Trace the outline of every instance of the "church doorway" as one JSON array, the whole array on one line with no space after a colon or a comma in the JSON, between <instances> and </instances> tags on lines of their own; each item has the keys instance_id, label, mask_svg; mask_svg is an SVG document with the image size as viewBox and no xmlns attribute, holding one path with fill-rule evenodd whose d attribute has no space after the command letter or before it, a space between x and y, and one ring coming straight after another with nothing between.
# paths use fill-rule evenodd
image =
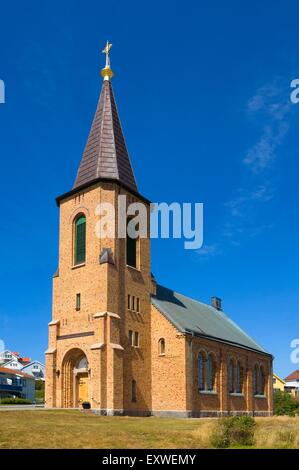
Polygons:
<instances>
[{"instance_id":1,"label":"church doorway","mask_svg":"<svg viewBox=\"0 0 299 470\"><path fill-rule=\"evenodd\" d=\"M67 352L63 362L62 371L62 404L64 408L81 408L83 402L89 401L89 367L87 358L82 350L76 348Z\"/></svg>"},{"instance_id":2,"label":"church doorway","mask_svg":"<svg viewBox=\"0 0 299 470\"><path fill-rule=\"evenodd\" d=\"M88 401L88 374L86 373L81 373L77 375L77 389L78 405L82 407L82 403Z\"/></svg>"}]
</instances>

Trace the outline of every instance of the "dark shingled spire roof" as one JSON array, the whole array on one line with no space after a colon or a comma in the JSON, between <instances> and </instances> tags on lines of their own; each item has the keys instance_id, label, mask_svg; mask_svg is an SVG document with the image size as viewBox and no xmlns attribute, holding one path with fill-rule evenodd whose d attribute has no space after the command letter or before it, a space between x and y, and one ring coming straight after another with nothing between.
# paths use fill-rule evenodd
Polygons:
<instances>
[{"instance_id":1,"label":"dark shingled spire roof","mask_svg":"<svg viewBox=\"0 0 299 470\"><path fill-rule=\"evenodd\" d=\"M130 189L137 192L137 187L129 156L125 142L115 101L112 86L110 80L104 80L97 108L89 135L73 188L75 189L101 178L113 179L117 180Z\"/></svg>"}]
</instances>

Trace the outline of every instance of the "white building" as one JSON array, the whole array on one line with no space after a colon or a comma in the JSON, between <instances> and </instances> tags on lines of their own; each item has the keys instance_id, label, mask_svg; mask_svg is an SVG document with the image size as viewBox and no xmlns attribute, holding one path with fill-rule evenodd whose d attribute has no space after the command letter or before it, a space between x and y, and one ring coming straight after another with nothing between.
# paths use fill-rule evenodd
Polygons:
<instances>
[{"instance_id":1,"label":"white building","mask_svg":"<svg viewBox=\"0 0 299 470\"><path fill-rule=\"evenodd\" d=\"M20 371L24 372L26 374L33 376L37 380L45 380L45 365L38 361L31 361L30 358L20 357L19 353L16 353L9 350L5 350L0 352L0 365L11 370Z\"/></svg>"},{"instance_id":2,"label":"white building","mask_svg":"<svg viewBox=\"0 0 299 470\"><path fill-rule=\"evenodd\" d=\"M299 397L299 370L295 370L285 378L285 384L284 388L286 392L290 393L294 396L297 397Z\"/></svg>"},{"instance_id":3,"label":"white building","mask_svg":"<svg viewBox=\"0 0 299 470\"><path fill-rule=\"evenodd\" d=\"M19 356L16 354L8 350L4 350L0 352L0 365L2 365L9 362L13 360L18 362L19 360Z\"/></svg>"},{"instance_id":4,"label":"white building","mask_svg":"<svg viewBox=\"0 0 299 470\"><path fill-rule=\"evenodd\" d=\"M22 367L22 372L34 376L36 380L45 380L45 366L41 363L38 361L33 361L28 364Z\"/></svg>"},{"instance_id":5,"label":"white building","mask_svg":"<svg viewBox=\"0 0 299 470\"><path fill-rule=\"evenodd\" d=\"M23 366L24 367L17 359L14 358L5 363L5 367L14 370L22 370Z\"/></svg>"}]
</instances>

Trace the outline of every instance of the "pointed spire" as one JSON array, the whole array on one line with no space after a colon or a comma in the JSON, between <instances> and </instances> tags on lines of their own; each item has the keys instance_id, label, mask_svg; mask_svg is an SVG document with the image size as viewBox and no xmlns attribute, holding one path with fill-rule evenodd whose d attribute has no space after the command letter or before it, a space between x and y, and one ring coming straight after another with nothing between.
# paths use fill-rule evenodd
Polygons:
<instances>
[{"instance_id":1,"label":"pointed spire","mask_svg":"<svg viewBox=\"0 0 299 470\"><path fill-rule=\"evenodd\" d=\"M117 109L110 79L113 75L110 65L109 51L112 48L108 41L103 52L106 54L106 65L101 73L104 79L98 104L89 135L78 171L73 190L101 178L113 179L117 180L133 191L137 191L137 187L125 141Z\"/></svg>"}]
</instances>

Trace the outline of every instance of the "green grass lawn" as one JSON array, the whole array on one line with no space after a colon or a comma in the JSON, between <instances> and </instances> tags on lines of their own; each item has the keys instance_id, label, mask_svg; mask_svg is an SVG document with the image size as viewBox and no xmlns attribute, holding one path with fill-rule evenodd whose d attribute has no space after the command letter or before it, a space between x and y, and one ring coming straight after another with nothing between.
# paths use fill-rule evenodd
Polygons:
<instances>
[{"instance_id":1,"label":"green grass lawn","mask_svg":"<svg viewBox=\"0 0 299 470\"><path fill-rule=\"evenodd\" d=\"M0 448L132 448L210 448L210 436L217 421L212 419L169 419L157 418L103 417L91 414L85 414L79 411L49 410L34 411L26 410L2 411L0 413ZM256 447L299 447L299 418L275 417L273 418L257 418Z\"/></svg>"},{"instance_id":2,"label":"green grass lawn","mask_svg":"<svg viewBox=\"0 0 299 470\"><path fill-rule=\"evenodd\" d=\"M91 414L85 414L79 411L47 410L42 411L14 410L14 411L0 411L0 448L129 448L152 448L159 447L164 448L195 447L203 447L195 434L205 421L163 419L155 418L109 417L103 417Z\"/></svg>"}]
</instances>

